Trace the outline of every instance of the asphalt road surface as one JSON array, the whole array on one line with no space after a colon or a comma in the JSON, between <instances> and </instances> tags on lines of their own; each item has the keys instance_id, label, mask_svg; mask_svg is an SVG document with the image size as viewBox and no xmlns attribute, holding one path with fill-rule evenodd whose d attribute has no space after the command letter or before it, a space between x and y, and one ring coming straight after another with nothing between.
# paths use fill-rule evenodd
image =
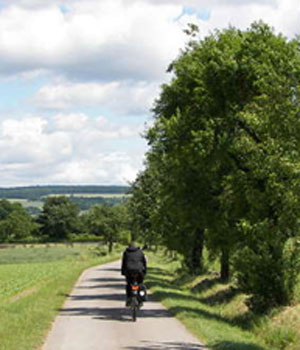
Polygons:
<instances>
[{"instance_id":1,"label":"asphalt road surface","mask_svg":"<svg viewBox=\"0 0 300 350\"><path fill-rule=\"evenodd\" d=\"M149 301L145 302L143 308L139 311L137 321L133 323L129 309L125 308L125 286L124 279L120 274L120 261L96 267L84 272L78 281L71 294L67 299L59 315L56 319L43 347L43 350L142 350L204 350L205 348L195 337L190 334L180 322L170 315L168 311L159 303L155 301L149 295Z\"/></svg>"}]
</instances>

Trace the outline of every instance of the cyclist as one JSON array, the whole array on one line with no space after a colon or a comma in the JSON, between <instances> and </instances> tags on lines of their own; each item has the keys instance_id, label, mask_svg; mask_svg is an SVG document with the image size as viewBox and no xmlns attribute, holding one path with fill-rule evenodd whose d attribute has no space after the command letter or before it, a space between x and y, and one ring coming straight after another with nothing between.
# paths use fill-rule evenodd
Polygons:
<instances>
[{"instance_id":1,"label":"cyclist","mask_svg":"<svg viewBox=\"0 0 300 350\"><path fill-rule=\"evenodd\" d=\"M147 264L145 256L143 252L140 248L136 246L136 243L132 241L129 244L127 248L123 253L122 262L121 272L126 278L127 285L126 286L126 306L129 306L130 300L130 285L134 282L134 278L136 278L139 284L143 283L144 277L147 271Z\"/></svg>"}]
</instances>

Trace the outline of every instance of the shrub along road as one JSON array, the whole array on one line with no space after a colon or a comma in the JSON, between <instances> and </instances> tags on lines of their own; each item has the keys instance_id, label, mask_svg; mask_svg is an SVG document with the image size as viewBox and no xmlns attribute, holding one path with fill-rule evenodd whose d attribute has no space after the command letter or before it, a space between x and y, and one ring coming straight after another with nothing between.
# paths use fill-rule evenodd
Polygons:
<instances>
[{"instance_id":1,"label":"shrub along road","mask_svg":"<svg viewBox=\"0 0 300 350\"><path fill-rule=\"evenodd\" d=\"M129 310L125 308L124 303L125 298L124 279L120 274L120 262L116 262L92 268L84 272L71 293L68 297L55 322L44 345L42 350L83 350L94 350L98 349L115 350L125 349L132 350L201 350L206 349L195 337L188 333L182 324L177 320L159 303L149 298L139 313L137 322L132 322Z\"/></svg>"}]
</instances>

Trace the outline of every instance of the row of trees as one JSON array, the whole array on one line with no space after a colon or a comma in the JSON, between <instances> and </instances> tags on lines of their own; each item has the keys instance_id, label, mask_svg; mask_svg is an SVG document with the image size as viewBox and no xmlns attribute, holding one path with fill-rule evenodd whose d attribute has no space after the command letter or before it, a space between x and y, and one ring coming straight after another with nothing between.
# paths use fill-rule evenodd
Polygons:
<instances>
[{"instance_id":1,"label":"row of trees","mask_svg":"<svg viewBox=\"0 0 300 350\"><path fill-rule=\"evenodd\" d=\"M6 200L0 200L0 242L49 242L91 240L96 239L101 240L107 244L109 251L112 251L114 242L124 241L128 241L128 233L126 223L126 207L122 204L116 205L112 207L104 205L96 205L86 212L80 213L78 205L65 196L60 196L56 197L48 197L45 201L41 214L36 218L31 217L24 207L18 203L12 203Z\"/></svg>"},{"instance_id":2,"label":"row of trees","mask_svg":"<svg viewBox=\"0 0 300 350\"><path fill-rule=\"evenodd\" d=\"M145 170L140 174L132 187L132 195L129 206L133 229L136 235L142 234L143 239L149 244L160 242L183 255L188 269L193 272L203 269L202 249L206 246L212 257L219 257L221 266L220 276L226 280L233 273L241 290L249 295L249 306L253 309L262 311L271 306L286 304L293 300L299 268L300 159L300 39L288 40L281 35L276 35L272 29L260 22L252 25L250 29L243 31L232 28L214 32L201 41L197 39L197 26L189 25L190 41L186 48L169 67L172 77L170 83L163 85L161 94L154 106L155 122L145 135L150 147L147 157Z\"/></svg>"}]
</instances>

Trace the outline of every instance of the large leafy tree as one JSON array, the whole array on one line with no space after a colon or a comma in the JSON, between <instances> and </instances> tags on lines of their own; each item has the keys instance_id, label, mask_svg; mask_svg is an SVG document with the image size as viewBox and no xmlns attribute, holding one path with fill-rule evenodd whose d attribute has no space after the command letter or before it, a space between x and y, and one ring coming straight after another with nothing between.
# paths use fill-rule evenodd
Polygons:
<instances>
[{"instance_id":1,"label":"large leafy tree","mask_svg":"<svg viewBox=\"0 0 300 350\"><path fill-rule=\"evenodd\" d=\"M58 241L68 239L69 234L76 232L78 228L78 219L79 211L78 206L65 196L55 196L51 197L47 197L44 204L42 212L38 219L41 226L40 230L43 236L47 237L47 239L54 241Z\"/></svg>"},{"instance_id":2,"label":"large leafy tree","mask_svg":"<svg viewBox=\"0 0 300 350\"><path fill-rule=\"evenodd\" d=\"M37 226L33 219L22 205L18 203L11 203L7 200L0 200L0 240L3 241L10 242L25 241L31 238L36 232Z\"/></svg>"},{"instance_id":3,"label":"large leafy tree","mask_svg":"<svg viewBox=\"0 0 300 350\"><path fill-rule=\"evenodd\" d=\"M103 241L107 244L109 252L112 252L114 243L119 242L121 238L121 235L124 231L124 227L126 224L126 213L124 207L121 205L117 205L112 207L104 205L94 205L89 211L87 215L87 223L90 233L103 237Z\"/></svg>"},{"instance_id":4,"label":"large leafy tree","mask_svg":"<svg viewBox=\"0 0 300 350\"><path fill-rule=\"evenodd\" d=\"M202 40L190 42L179 58L169 66L174 76L170 83L163 86L161 94L155 105L155 123L146 136L150 145L148 166L159 170L160 198L168 204L170 216L175 213L178 224L188 223L189 230L185 230L185 239L192 244L196 244L196 239L205 232L206 245L214 252L221 255L222 275L228 278L230 258L233 255L239 286L251 296L251 306L261 309L266 306L288 303L292 298L298 269L297 251L298 221L300 205L299 197L300 141L300 60L298 40L288 40L260 22L254 24L246 32L232 28L215 32ZM194 35L196 27L191 27Z\"/></svg>"}]
</instances>

